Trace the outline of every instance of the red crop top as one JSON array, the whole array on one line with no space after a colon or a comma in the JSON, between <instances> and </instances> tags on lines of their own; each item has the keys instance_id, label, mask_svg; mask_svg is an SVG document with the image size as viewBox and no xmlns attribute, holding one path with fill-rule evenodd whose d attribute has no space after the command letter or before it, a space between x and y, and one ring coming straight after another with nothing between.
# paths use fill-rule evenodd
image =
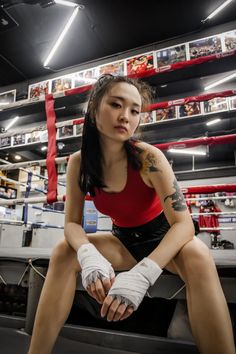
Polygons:
<instances>
[{"instance_id":1,"label":"red crop top","mask_svg":"<svg viewBox=\"0 0 236 354\"><path fill-rule=\"evenodd\" d=\"M128 164L127 180L125 188L120 192L106 192L100 189L95 188L95 196L92 198L97 209L102 213L111 217L114 224L121 227L134 227L142 225L150 221L160 214L163 210L159 199L156 193L155 189L147 186L142 179L139 171L134 169Z\"/></svg>"}]
</instances>

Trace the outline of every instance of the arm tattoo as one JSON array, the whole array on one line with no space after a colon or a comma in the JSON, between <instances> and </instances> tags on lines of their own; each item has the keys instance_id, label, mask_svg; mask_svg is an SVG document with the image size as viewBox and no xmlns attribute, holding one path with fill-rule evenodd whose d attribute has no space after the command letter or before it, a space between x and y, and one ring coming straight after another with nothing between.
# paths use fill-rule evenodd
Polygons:
<instances>
[{"instance_id":1,"label":"arm tattoo","mask_svg":"<svg viewBox=\"0 0 236 354\"><path fill-rule=\"evenodd\" d=\"M175 190L175 192L173 194L169 195L164 198L164 202L168 199L166 198L171 198L172 200L172 206L175 211L183 211L187 209L187 208L184 197L181 191L180 187L179 187L177 182L176 179L175 179L173 183L173 187Z\"/></svg>"},{"instance_id":2,"label":"arm tattoo","mask_svg":"<svg viewBox=\"0 0 236 354\"><path fill-rule=\"evenodd\" d=\"M161 170L157 168L157 163L156 159L152 153L148 153L145 158L144 163L144 170L148 172L162 172Z\"/></svg>"}]
</instances>

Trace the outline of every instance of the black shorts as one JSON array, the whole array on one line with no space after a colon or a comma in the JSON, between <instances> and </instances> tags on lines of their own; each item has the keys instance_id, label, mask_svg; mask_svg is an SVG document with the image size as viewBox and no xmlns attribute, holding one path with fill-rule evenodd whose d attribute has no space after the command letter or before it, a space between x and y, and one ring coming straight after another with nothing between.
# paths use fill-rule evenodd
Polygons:
<instances>
[{"instance_id":1,"label":"black shorts","mask_svg":"<svg viewBox=\"0 0 236 354\"><path fill-rule=\"evenodd\" d=\"M170 226L163 212L161 214L149 222L143 225L136 227L120 227L113 224L112 229L112 234L117 237L128 250L137 261L139 261L148 256L158 245L167 232L169 230Z\"/></svg>"}]
</instances>

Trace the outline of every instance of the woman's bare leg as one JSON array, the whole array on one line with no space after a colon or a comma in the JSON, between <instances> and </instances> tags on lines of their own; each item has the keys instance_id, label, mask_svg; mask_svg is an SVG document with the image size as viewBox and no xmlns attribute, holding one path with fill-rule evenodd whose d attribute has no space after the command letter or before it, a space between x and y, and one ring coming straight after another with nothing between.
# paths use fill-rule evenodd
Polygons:
<instances>
[{"instance_id":1,"label":"woman's bare leg","mask_svg":"<svg viewBox=\"0 0 236 354\"><path fill-rule=\"evenodd\" d=\"M29 352L31 354L48 354L50 353L60 330L67 318L71 308L75 293L76 279L77 273L79 270L79 264L76 260L73 249L65 242L58 245L54 250L51 257L47 274L41 294L37 309L33 332Z\"/></svg>"},{"instance_id":2,"label":"woman's bare leg","mask_svg":"<svg viewBox=\"0 0 236 354\"><path fill-rule=\"evenodd\" d=\"M80 271L80 266L77 260L76 253L68 244L64 239L54 250L51 257L46 278L41 294L37 310L32 337L28 354L50 354L57 338L58 334L68 317L72 306L75 293L77 273ZM120 242L120 241L109 233L102 235L90 235L89 239L97 248L113 265L114 269L119 270L123 270L131 268L136 263L134 259Z\"/></svg>"},{"instance_id":3,"label":"woman's bare leg","mask_svg":"<svg viewBox=\"0 0 236 354\"><path fill-rule=\"evenodd\" d=\"M221 285L218 276L214 262L206 245L196 238L186 244L167 268L171 271L175 269L185 282L187 294L187 302L190 322L194 338L201 354L235 354L235 350L232 327L231 321L227 305Z\"/></svg>"}]
</instances>

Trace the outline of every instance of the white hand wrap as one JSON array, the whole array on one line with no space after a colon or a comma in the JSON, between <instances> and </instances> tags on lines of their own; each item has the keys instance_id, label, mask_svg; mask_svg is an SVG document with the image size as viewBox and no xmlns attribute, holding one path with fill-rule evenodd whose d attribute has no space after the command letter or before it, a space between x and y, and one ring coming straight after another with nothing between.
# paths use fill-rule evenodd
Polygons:
<instances>
[{"instance_id":1,"label":"white hand wrap","mask_svg":"<svg viewBox=\"0 0 236 354\"><path fill-rule=\"evenodd\" d=\"M119 300L126 305L130 305L134 307L134 310L136 310L142 301L149 287L155 283L155 282L161 274L162 270L155 262L148 258L145 258L141 261L128 272L123 272L117 275L113 284L108 294L109 295Z\"/></svg>"},{"instance_id":2,"label":"white hand wrap","mask_svg":"<svg viewBox=\"0 0 236 354\"><path fill-rule=\"evenodd\" d=\"M111 264L101 254L92 243L88 243L80 246L77 252L77 257L80 264L82 270L81 273L83 287L86 289L91 283L96 282L97 279L101 279L106 278L110 279L115 277L115 274Z\"/></svg>"}]
</instances>

